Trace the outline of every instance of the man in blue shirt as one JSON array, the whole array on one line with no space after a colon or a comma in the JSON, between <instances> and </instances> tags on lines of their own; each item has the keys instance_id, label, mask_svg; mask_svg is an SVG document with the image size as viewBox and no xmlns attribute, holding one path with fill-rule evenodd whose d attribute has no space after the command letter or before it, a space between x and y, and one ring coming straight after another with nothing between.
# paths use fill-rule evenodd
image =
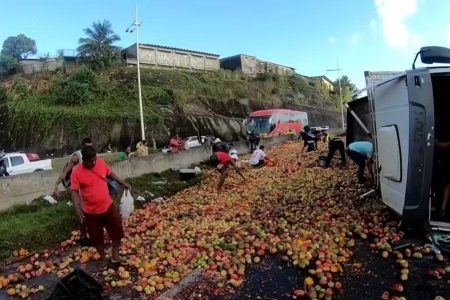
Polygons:
<instances>
[{"instance_id":1,"label":"man in blue shirt","mask_svg":"<svg viewBox=\"0 0 450 300\"><path fill-rule=\"evenodd\" d=\"M359 183L365 183L364 173L366 164L369 172L373 182L374 177L373 170L373 156L374 148L372 143L367 141L357 141L348 145L347 150L347 154L358 166L358 177Z\"/></svg>"}]
</instances>

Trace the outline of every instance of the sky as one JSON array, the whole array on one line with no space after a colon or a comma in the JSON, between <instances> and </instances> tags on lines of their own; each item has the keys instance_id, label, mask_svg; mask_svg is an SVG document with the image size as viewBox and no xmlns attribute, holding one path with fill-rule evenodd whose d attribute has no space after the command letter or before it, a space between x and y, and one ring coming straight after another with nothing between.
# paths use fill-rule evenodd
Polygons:
<instances>
[{"instance_id":1,"label":"sky","mask_svg":"<svg viewBox=\"0 0 450 300\"><path fill-rule=\"evenodd\" d=\"M36 41L39 56L55 56L58 49L68 49L67 54L78 48L78 39L84 36L83 29L91 26L93 22L106 19L110 21L113 29L121 38L116 46L127 47L135 42L135 35L124 31L135 19L135 6L138 6L139 18L142 22L140 29L140 42L220 54L221 58L241 53L255 56L260 59L294 67L297 73L308 76L324 75L335 81L339 72L326 70L341 68L340 75L347 75L358 88L364 88L364 71L402 71L410 68L416 52L423 46L437 45L450 47L450 0L286 0L160 0L24 0L18 1L0 0L0 44L9 36L24 34Z\"/></svg>"}]
</instances>

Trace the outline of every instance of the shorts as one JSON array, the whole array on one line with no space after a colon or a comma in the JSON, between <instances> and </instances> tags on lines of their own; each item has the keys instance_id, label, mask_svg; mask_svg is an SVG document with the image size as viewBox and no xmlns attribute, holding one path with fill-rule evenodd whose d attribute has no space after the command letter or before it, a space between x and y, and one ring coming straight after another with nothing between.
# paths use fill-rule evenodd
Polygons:
<instances>
[{"instance_id":1,"label":"shorts","mask_svg":"<svg viewBox=\"0 0 450 300\"><path fill-rule=\"evenodd\" d=\"M97 247L104 247L104 228L107 232L109 237L112 241L120 241L124 236L124 232L121 217L116 207L113 202L110 206L106 212L98 214L93 214L85 213L85 223L88 229L88 233L92 244Z\"/></svg>"}]
</instances>

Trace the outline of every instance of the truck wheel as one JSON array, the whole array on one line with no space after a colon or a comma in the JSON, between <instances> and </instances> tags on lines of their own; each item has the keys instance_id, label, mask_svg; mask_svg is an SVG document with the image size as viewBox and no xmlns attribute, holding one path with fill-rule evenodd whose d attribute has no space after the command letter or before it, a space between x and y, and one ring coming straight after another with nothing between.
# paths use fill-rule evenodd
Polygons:
<instances>
[{"instance_id":1,"label":"truck wheel","mask_svg":"<svg viewBox=\"0 0 450 300\"><path fill-rule=\"evenodd\" d=\"M36 172L45 171L42 169L38 169L34 170L34 172Z\"/></svg>"}]
</instances>

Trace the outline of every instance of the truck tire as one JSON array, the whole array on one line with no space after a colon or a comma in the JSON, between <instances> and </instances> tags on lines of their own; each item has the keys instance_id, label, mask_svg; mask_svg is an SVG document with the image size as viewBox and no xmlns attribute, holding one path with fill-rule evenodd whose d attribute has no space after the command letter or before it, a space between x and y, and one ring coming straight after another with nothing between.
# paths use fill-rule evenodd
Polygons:
<instances>
[{"instance_id":1,"label":"truck tire","mask_svg":"<svg viewBox=\"0 0 450 300\"><path fill-rule=\"evenodd\" d=\"M32 172L36 172L45 171L43 169L37 169Z\"/></svg>"}]
</instances>

